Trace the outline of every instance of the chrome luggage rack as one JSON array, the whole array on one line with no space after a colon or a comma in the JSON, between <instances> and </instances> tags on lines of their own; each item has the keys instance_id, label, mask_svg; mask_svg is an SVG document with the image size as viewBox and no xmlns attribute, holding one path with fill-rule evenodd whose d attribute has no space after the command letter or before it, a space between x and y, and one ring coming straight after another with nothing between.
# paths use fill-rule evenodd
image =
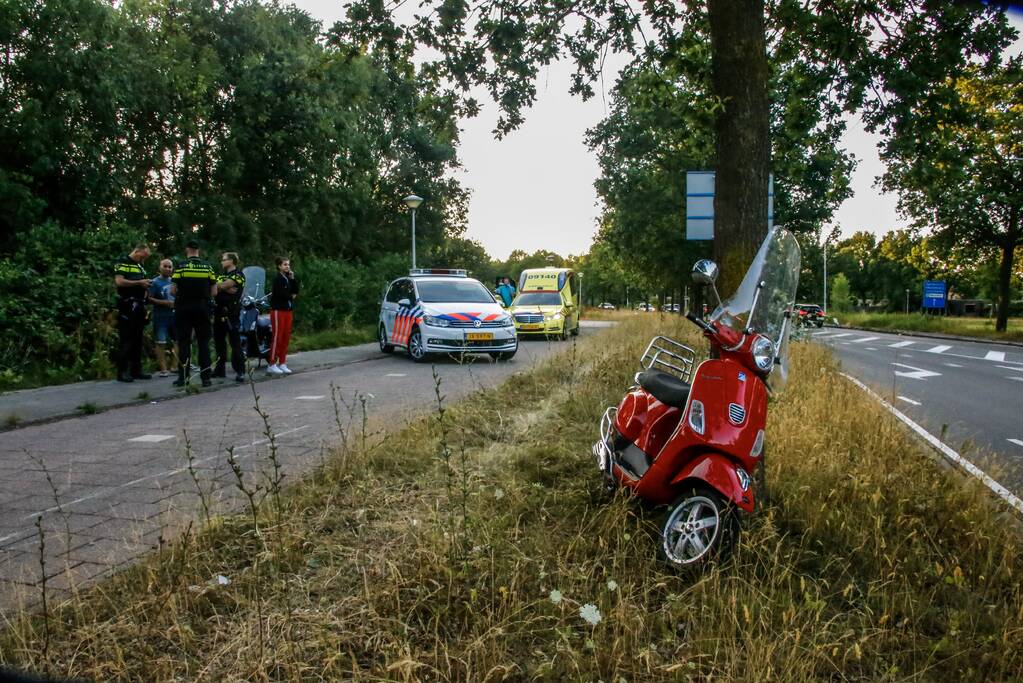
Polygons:
<instances>
[{"instance_id":1,"label":"chrome luggage rack","mask_svg":"<svg viewBox=\"0 0 1023 683\"><path fill-rule=\"evenodd\" d=\"M659 370L672 375L684 382L690 383L696 354L693 349L672 339L662 336L657 336L652 339L642 357L640 363L644 370Z\"/></svg>"},{"instance_id":2,"label":"chrome luggage rack","mask_svg":"<svg viewBox=\"0 0 1023 683\"><path fill-rule=\"evenodd\" d=\"M611 443L612 431L617 412L617 407L613 406L606 409L602 417L600 425L600 440L595 443L593 447L593 453L597 460L597 464L600 470L606 473L610 474L611 466L613 459L613 447Z\"/></svg>"}]
</instances>

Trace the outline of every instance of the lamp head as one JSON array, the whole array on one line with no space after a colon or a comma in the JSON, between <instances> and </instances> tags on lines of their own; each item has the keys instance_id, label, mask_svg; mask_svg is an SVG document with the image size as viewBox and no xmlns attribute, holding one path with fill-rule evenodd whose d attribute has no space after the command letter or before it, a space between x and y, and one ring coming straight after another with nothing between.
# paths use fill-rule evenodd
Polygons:
<instances>
[{"instance_id":1,"label":"lamp head","mask_svg":"<svg viewBox=\"0 0 1023 683\"><path fill-rule=\"evenodd\" d=\"M418 208L424 200L423 198L413 194L411 194L403 199L404 203L410 208L414 210Z\"/></svg>"}]
</instances>

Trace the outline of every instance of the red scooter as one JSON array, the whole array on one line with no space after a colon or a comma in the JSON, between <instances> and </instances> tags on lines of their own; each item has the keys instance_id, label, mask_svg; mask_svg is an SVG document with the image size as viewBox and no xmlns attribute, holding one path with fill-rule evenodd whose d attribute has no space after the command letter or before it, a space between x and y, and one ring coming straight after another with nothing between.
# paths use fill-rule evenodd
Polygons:
<instances>
[{"instance_id":1,"label":"red scooter","mask_svg":"<svg viewBox=\"0 0 1023 683\"><path fill-rule=\"evenodd\" d=\"M710 344L710 357L694 368L696 354L691 348L665 337L653 338L641 360L642 370L620 404L607 410L600 424L600 440L593 445L593 453L609 487L624 486L645 502L669 506L661 531L660 555L678 569L698 567L729 552L738 539L740 528L738 510L752 512L756 503L750 475L763 460L768 394L785 383L789 324L800 268L800 250L794 237L782 228L773 228L767 236L734 296L719 304L706 322L689 311L686 317L701 329ZM704 259L693 266L693 281L714 289L718 266Z\"/></svg>"}]
</instances>

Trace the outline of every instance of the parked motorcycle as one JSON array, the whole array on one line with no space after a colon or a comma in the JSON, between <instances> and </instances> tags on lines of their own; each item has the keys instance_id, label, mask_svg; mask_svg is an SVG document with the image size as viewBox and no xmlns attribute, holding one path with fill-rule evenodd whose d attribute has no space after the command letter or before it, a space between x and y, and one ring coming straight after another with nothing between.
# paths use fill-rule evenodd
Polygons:
<instances>
[{"instance_id":1,"label":"parked motorcycle","mask_svg":"<svg viewBox=\"0 0 1023 683\"><path fill-rule=\"evenodd\" d=\"M701 567L714 558L724 558L737 541L740 531L739 511L754 512L755 497L750 473L763 466L768 394L782 387L786 379L788 337L800 266L800 250L794 237L782 228L771 229L733 297L721 303L714 285L718 270L712 260L697 261L692 272L694 283L711 287L719 304L706 321L690 312L685 316L702 330L710 345L710 356L695 368L696 354L690 347L661 335L652 339L641 360L642 371L635 376L635 383L618 406L608 408L601 421L600 438L591 449L608 487L624 486L645 502L669 506L662 525L659 553L670 565L682 569Z\"/></svg>"},{"instance_id":2,"label":"parked motorcycle","mask_svg":"<svg viewBox=\"0 0 1023 683\"><path fill-rule=\"evenodd\" d=\"M247 358L257 358L257 368L264 359L269 362L269 353L273 335L268 301L269 295L266 291L266 274L264 268L257 266L248 266L243 269L245 284L241 301L241 330Z\"/></svg>"}]
</instances>

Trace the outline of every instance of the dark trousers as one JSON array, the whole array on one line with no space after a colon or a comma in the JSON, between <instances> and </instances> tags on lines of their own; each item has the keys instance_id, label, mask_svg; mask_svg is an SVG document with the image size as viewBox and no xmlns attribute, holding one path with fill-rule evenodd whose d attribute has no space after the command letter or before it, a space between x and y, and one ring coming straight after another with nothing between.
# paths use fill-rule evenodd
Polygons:
<instances>
[{"instance_id":1,"label":"dark trousers","mask_svg":"<svg viewBox=\"0 0 1023 683\"><path fill-rule=\"evenodd\" d=\"M179 380L184 381L191 371L190 355L193 331L198 348L198 357L201 377L204 381L209 379L211 371L210 347L211 325L209 309L205 307L175 308L175 326L177 334L179 366Z\"/></svg>"},{"instance_id":2,"label":"dark trousers","mask_svg":"<svg viewBox=\"0 0 1023 683\"><path fill-rule=\"evenodd\" d=\"M117 357L118 376L140 376L142 372L142 364L141 359L143 344L143 335L146 323L146 313L144 304L140 301L132 300L123 300L118 302L118 323L119 345Z\"/></svg>"},{"instance_id":3,"label":"dark trousers","mask_svg":"<svg viewBox=\"0 0 1023 683\"><path fill-rule=\"evenodd\" d=\"M241 313L228 311L218 311L215 316L213 324L213 333L216 356L215 375L224 375L226 371L227 354L228 346L230 346L232 370L238 375L244 375L246 370L245 361L245 355L241 339L239 319Z\"/></svg>"}]
</instances>

